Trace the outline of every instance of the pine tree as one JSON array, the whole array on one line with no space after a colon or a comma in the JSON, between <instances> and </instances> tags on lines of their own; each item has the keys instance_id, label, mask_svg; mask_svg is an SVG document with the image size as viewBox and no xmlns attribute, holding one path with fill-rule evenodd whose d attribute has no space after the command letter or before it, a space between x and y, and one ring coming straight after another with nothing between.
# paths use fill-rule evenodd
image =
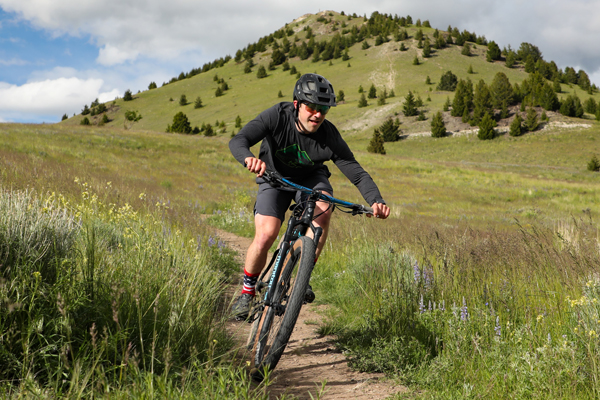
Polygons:
<instances>
[{"instance_id":1,"label":"pine tree","mask_svg":"<svg viewBox=\"0 0 600 400\"><path fill-rule=\"evenodd\" d=\"M173 124L168 127L168 132L179 133L183 133L188 134L192 132L192 128L186 115L182 112L178 112L173 118Z\"/></svg>"},{"instance_id":2,"label":"pine tree","mask_svg":"<svg viewBox=\"0 0 600 400\"><path fill-rule=\"evenodd\" d=\"M124 94L123 100L125 101L129 101L133 100L133 98L131 90L127 89Z\"/></svg>"},{"instance_id":3,"label":"pine tree","mask_svg":"<svg viewBox=\"0 0 600 400\"><path fill-rule=\"evenodd\" d=\"M524 125L525 129L530 132L534 131L538 128L539 124L536 110L532 107L530 107L527 111L525 120Z\"/></svg>"},{"instance_id":4,"label":"pine tree","mask_svg":"<svg viewBox=\"0 0 600 400\"><path fill-rule=\"evenodd\" d=\"M413 65L420 65L419 59L418 56L415 56L414 60L413 58Z\"/></svg>"},{"instance_id":5,"label":"pine tree","mask_svg":"<svg viewBox=\"0 0 600 400\"><path fill-rule=\"evenodd\" d=\"M471 56L471 47L469 43L464 43L463 47L461 51L461 54L467 56Z\"/></svg>"},{"instance_id":6,"label":"pine tree","mask_svg":"<svg viewBox=\"0 0 600 400\"><path fill-rule=\"evenodd\" d=\"M63 115L61 119L61 121L67 120L68 118L68 117L66 113L64 114Z\"/></svg>"},{"instance_id":7,"label":"pine tree","mask_svg":"<svg viewBox=\"0 0 600 400\"><path fill-rule=\"evenodd\" d=\"M416 106L416 102L414 96L410 90L405 98L405 99L403 107L403 111L404 115L408 117L417 115L418 111Z\"/></svg>"},{"instance_id":8,"label":"pine tree","mask_svg":"<svg viewBox=\"0 0 600 400\"><path fill-rule=\"evenodd\" d=\"M257 78L261 79L267 77L267 73L265 67L262 65L260 65L257 72Z\"/></svg>"},{"instance_id":9,"label":"pine tree","mask_svg":"<svg viewBox=\"0 0 600 400\"><path fill-rule=\"evenodd\" d=\"M235 128L241 128L242 121L240 116L238 115L235 120Z\"/></svg>"},{"instance_id":10,"label":"pine tree","mask_svg":"<svg viewBox=\"0 0 600 400\"><path fill-rule=\"evenodd\" d=\"M445 124L443 120L442 114L439 110L433 117L431 123L431 127L432 137L436 138L440 138L445 136L446 134L446 129Z\"/></svg>"},{"instance_id":11,"label":"pine tree","mask_svg":"<svg viewBox=\"0 0 600 400\"><path fill-rule=\"evenodd\" d=\"M492 106L497 109L501 108L504 104L508 105L513 103L513 89L507 76L502 72L498 72L495 76L490 87L490 92L491 96Z\"/></svg>"},{"instance_id":12,"label":"pine tree","mask_svg":"<svg viewBox=\"0 0 600 400\"><path fill-rule=\"evenodd\" d=\"M104 113L102 118L101 121L104 124L109 123L107 122L111 122L110 121L107 115L105 114L107 113Z\"/></svg>"},{"instance_id":13,"label":"pine tree","mask_svg":"<svg viewBox=\"0 0 600 400\"><path fill-rule=\"evenodd\" d=\"M597 157L596 155L593 155L592 159L588 162L587 167L588 170L593 172L597 172L600 171L600 161Z\"/></svg>"},{"instance_id":14,"label":"pine tree","mask_svg":"<svg viewBox=\"0 0 600 400\"><path fill-rule=\"evenodd\" d=\"M447 71L441 76L440 81L437 86L437 90L451 91L455 90L457 86L458 80L457 75L453 74L451 70Z\"/></svg>"},{"instance_id":15,"label":"pine tree","mask_svg":"<svg viewBox=\"0 0 600 400\"><path fill-rule=\"evenodd\" d=\"M510 125L509 134L509 135L514 137L519 136L523 134L522 121L522 120L521 116L517 113Z\"/></svg>"},{"instance_id":16,"label":"pine tree","mask_svg":"<svg viewBox=\"0 0 600 400\"><path fill-rule=\"evenodd\" d=\"M364 93L365 92L361 93L361 96L359 100L358 105L359 108L366 107L368 104L366 97Z\"/></svg>"},{"instance_id":17,"label":"pine tree","mask_svg":"<svg viewBox=\"0 0 600 400\"><path fill-rule=\"evenodd\" d=\"M157 84L155 82L151 82L148 87L149 90L155 89L157 88Z\"/></svg>"},{"instance_id":18,"label":"pine tree","mask_svg":"<svg viewBox=\"0 0 600 400\"><path fill-rule=\"evenodd\" d=\"M482 140L490 140L494 138L495 134L494 126L496 126L495 122L487 112L480 121L479 126L478 138Z\"/></svg>"},{"instance_id":19,"label":"pine tree","mask_svg":"<svg viewBox=\"0 0 600 400\"><path fill-rule=\"evenodd\" d=\"M187 99L185 94L182 94L180 97L179 104L180 106L184 106L188 104Z\"/></svg>"},{"instance_id":20,"label":"pine tree","mask_svg":"<svg viewBox=\"0 0 600 400\"><path fill-rule=\"evenodd\" d=\"M390 117L384 121L384 122L378 129L382 137L384 142L394 142L399 140L399 127L400 123L399 120L395 121Z\"/></svg>"},{"instance_id":21,"label":"pine tree","mask_svg":"<svg viewBox=\"0 0 600 400\"><path fill-rule=\"evenodd\" d=\"M443 105L443 111L445 112L449 111L449 110L451 103L449 98L448 96L444 104Z\"/></svg>"},{"instance_id":22,"label":"pine tree","mask_svg":"<svg viewBox=\"0 0 600 400\"><path fill-rule=\"evenodd\" d=\"M372 84L369 90L368 94L368 98L371 99L377 98L377 91L374 85L375 84Z\"/></svg>"},{"instance_id":23,"label":"pine tree","mask_svg":"<svg viewBox=\"0 0 600 400\"><path fill-rule=\"evenodd\" d=\"M195 101L194 104L194 108L197 109L202 107L203 106L202 101L200 97L201 96L198 96Z\"/></svg>"},{"instance_id":24,"label":"pine tree","mask_svg":"<svg viewBox=\"0 0 600 400\"><path fill-rule=\"evenodd\" d=\"M84 117L81 121L80 124L83 125L89 125L87 126L91 125L90 121L88 117Z\"/></svg>"},{"instance_id":25,"label":"pine tree","mask_svg":"<svg viewBox=\"0 0 600 400\"><path fill-rule=\"evenodd\" d=\"M493 110L491 97L489 89L482 78L476 86L473 101L474 109L473 116L473 120L476 125L485 113L493 115Z\"/></svg>"},{"instance_id":26,"label":"pine tree","mask_svg":"<svg viewBox=\"0 0 600 400\"><path fill-rule=\"evenodd\" d=\"M338 92L337 101L337 102L341 103L345 101L345 95L344 91L340 89Z\"/></svg>"},{"instance_id":27,"label":"pine tree","mask_svg":"<svg viewBox=\"0 0 600 400\"><path fill-rule=\"evenodd\" d=\"M367 148L367 151L371 153L380 154L385 155L386 153L384 146L384 141L381 135L378 130L379 129L375 129L373 135L373 136Z\"/></svg>"}]
</instances>

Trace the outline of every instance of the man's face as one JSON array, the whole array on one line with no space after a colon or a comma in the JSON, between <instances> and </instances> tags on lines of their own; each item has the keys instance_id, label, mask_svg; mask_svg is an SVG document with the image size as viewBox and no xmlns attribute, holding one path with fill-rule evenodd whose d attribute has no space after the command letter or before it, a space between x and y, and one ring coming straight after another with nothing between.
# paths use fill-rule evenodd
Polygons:
<instances>
[{"instance_id":1,"label":"man's face","mask_svg":"<svg viewBox=\"0 0 600 400\"><path fill-rule=\"evenodd\" d=\"M310 104L300 103L296 100L294 100L294 106L299 107L298 118L300 126L297 128L302 132L309 133L313 133L317 131L325 119L325 116L329 109L322 106L318 106Z\"/></svg>"}]
</instances>

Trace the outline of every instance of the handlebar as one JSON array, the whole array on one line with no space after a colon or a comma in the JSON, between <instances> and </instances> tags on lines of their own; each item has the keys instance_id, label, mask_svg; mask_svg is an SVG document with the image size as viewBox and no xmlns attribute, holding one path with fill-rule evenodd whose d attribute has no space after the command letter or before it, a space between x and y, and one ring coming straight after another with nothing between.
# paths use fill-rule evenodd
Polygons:
<instances>
[{"instance_id":1,"label":"handlebar","mask_svg":"<svg viewBox=\"0 0 600 400\"><path fill-rule=\"evenodd\" d=\"M266 170L262 177L262 178L273 187L283 190L294 191L300 191L306 194L316 194L319 200L329 203L337 207L342 207L351 210L350 212L354 215L361 214L365 214L374 215L374 212L372 208L359 204L347 202L322 193L321 191L308 188L294 183L284 178L277 172Z\"/></svg>"}]
</instances>

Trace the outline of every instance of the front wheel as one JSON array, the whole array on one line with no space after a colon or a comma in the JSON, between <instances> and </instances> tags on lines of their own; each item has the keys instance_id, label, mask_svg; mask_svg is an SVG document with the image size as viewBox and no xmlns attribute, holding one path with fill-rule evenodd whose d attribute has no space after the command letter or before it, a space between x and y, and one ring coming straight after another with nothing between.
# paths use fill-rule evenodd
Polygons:
<instances>
[{"instance_id":1,"label":"front wheel","mask_svg":"<svg viewBox=\"0 0 600 400\"><path fill-rule=\"evenodd\" d=\"M251 376L256 380L261 381L264 377L265 370L271 370L275 368L288 342L298 317L302 305L304 301L306 291L313 268L316 248L311 238L304 236L296 240L284 259L278 285L271 300L270 305L265 307L257 327L259 333L256 337L254 348L254 369Z\"/></svg>"}]
</instances>

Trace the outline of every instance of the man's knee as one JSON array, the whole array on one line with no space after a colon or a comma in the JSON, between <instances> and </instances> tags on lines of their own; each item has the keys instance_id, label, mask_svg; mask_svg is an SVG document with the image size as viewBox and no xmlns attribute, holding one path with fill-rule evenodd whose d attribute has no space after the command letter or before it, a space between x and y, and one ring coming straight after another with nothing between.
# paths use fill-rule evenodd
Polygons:
<instances>
[{"instance_id":1,"label":"man's knee","mask_svg":"<svg viewBox=\"0 0 600 400\"><path fill-rule=\"evenodd\" d=\"M255 234L254 241L255 245L261 248L270 248L273 243L276 239L279 233L281 222L278 218L274 217L265 216L258 214L255 217Z\"/></svg>"}]
</instances>

